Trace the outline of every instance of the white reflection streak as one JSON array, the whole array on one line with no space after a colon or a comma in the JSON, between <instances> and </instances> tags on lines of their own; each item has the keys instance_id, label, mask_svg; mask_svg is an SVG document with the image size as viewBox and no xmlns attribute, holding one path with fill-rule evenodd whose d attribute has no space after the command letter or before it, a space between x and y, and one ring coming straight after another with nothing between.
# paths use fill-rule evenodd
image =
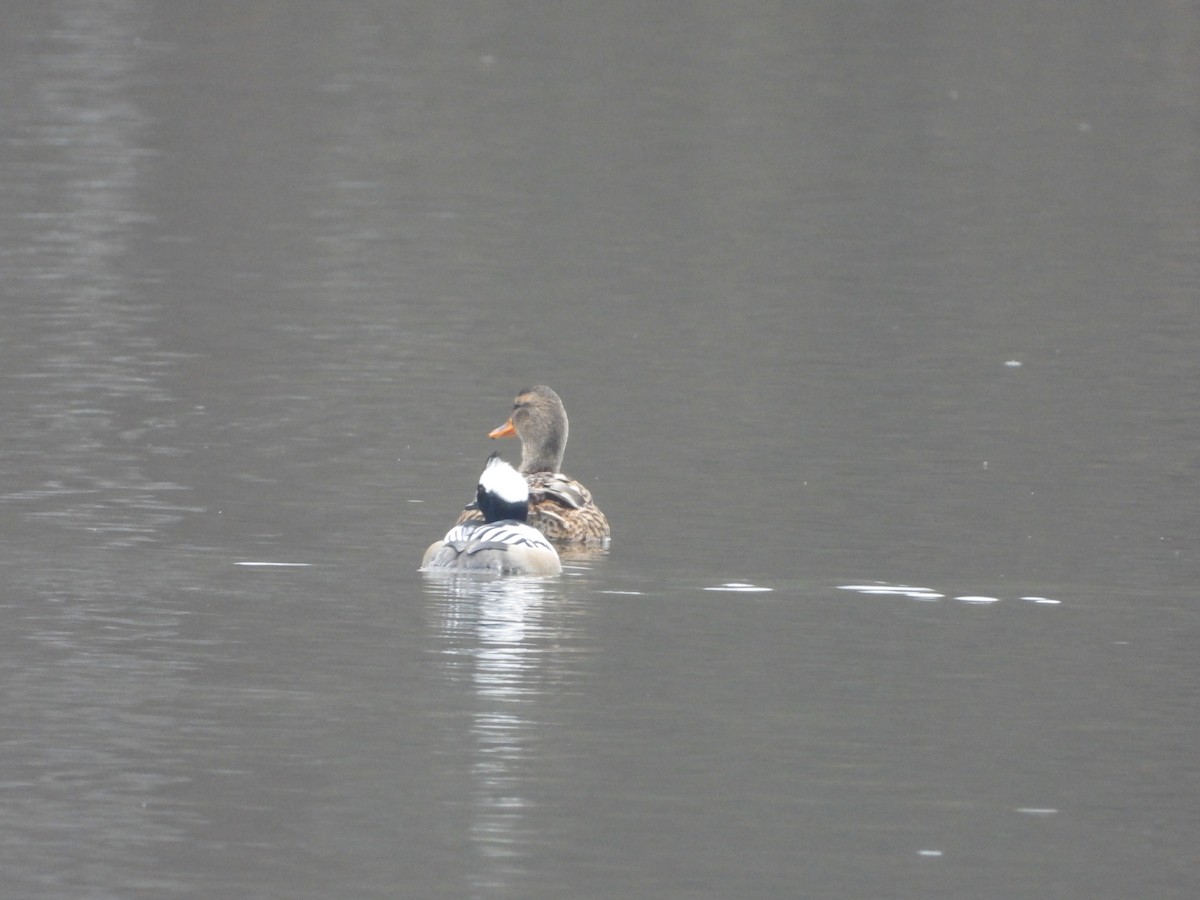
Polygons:
<instances>
[{"instance_id":1,"label":"white reflection streak","mask_svg":"<svg viewBox=\"0 0 1200 900\"><path fill-rule=\"evenodd\" d=\"M473 727L479 752L473 766L477 795L477 814L472 824L473 838L483 856L494 859L513 859L520 856L520 824L527 801L520 796L515 766L525 754L525 736L529 723L517 710L500 708L523 702L528 690L523 679L534 666L525 637L531 622L537 621L541 597L536 584L513 581L494 582L481 601L478 629L479 645L473 677L478 697L489 701L476 715ZM497 872L479 887L495 886L495 878L503 882L505 873Z\"/></svg>"},{"instance_id":2,"label":"white reflection streak","mask_svg":"<svg viewBox=\"0 0 1200 900\"><path fill-rule=\"evenodd\" d=\"M539 632L546 587L539 580L507 579L488 581L467 578L449 583L454 610L445 624L454 633L451 653L469 653L474 662L471 672L471 684L479 703L470 726L475 746L470 770L473 784L471 838L481 857L493 864L473 874L474 887L483 897L508 883L519 871L519 861L527 842L521 826L531 802L521 794L522 764L527 756L531 720L522 714L521 705L531 702L540 690L530 681L541 671L529 637Z\"/></svg>"}]
</instances>

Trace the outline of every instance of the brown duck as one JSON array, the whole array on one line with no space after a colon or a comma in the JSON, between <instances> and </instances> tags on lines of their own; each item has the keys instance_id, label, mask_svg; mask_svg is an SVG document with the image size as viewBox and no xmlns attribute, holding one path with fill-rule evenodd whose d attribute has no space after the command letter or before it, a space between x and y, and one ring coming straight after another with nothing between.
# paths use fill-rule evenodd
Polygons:
<instances>
[{"instance_id":1,"label":"brown duck","mask_svg":"<svg viewBox=\"0 0 1200 900\"><path fill-rule=\"evenodd\" d=\"M610 537L609 523L585 486L560 471L568 435L568 420L563 403L555 391L543 384L521 390L515 399L511 416L505 423L489 433L490 438L518 436L523 447L519 472L526 477L530 493L528 524L538 529L549 539L560 543L606 546ZM483 518L473 503L465 509L458 522L465 522Z\"/></svg>"}]
</instances>

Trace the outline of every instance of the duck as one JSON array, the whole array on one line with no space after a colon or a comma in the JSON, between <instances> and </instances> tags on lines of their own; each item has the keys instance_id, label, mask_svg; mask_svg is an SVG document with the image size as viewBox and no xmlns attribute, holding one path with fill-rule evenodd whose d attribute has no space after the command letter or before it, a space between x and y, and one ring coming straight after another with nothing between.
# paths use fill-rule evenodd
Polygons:
<instances>
[{"instance_id":1,"label":"duck","mask_svg":"<svg viewBox=\"0 0 1200 900\"><path fill-rule=\"evenodd\" d=\"M433 543L423 555L421 571L475 572L505 575L556 575L562 572L561 561L554 547L541 532L527 524L529 509L529 492L526 480L496 452L489 457L479 478L476 503L483 521L476 520L455 524L442 540Z\"/></svg>"},{"instance_id":2,"label":"duck","mask_svg":"<svg viewBox=\"0 0 1200 900\"><path fill-rule=\"evenodd\" d=\"M561 468L569 430L569 424L564 405L558 394L547 385L535 385L519 391L514 401L511 415L505 423L489 432L488 437L494 439L515 436L521 440L522 454L518 471L526 480L530 496L528 522L554 543L607 547L611 532L607 518L596 505L589 490L578 481L562 473ZM472 503L465 508L458 521L462 523L483 518Z\"/></svg>"}]
</instances>

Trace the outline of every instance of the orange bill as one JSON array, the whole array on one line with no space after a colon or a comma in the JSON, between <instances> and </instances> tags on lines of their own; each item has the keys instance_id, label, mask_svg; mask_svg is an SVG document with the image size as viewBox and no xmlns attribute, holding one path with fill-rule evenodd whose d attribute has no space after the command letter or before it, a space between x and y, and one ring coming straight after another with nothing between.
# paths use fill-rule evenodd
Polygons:
<instances>
[{"instance_id":1,"label":"orange bill","mask_svg":"<svg viewBox=\"0 0 1200 900\"><path fill-rule=\"evenodd\" d=\"M489 433L488 437L493 439L498 438L516 436L516 431L511 419Z\"/></svg>"}]
</instances>

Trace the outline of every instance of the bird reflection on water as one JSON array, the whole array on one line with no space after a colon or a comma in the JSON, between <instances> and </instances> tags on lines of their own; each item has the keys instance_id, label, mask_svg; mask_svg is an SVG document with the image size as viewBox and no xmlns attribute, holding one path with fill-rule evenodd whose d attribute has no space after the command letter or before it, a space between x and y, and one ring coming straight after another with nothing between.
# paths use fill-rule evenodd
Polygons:
<instances>
[{"instance_id":1,"label":"bird reflection on water","mask_svg":"<svg viewBox=\"0 0 1200 900\"><path fill-rule=\"evenodd\" d=\"M529 795L532 749L548 718L547 701L561 684L572 681L575 677L560 652L578 629L578 616L584 607L574 604L558 578L517 577L495 578L426 575L426 597L438 622L440 675L465 694L469 715L470 841L477 851L478 869L470 875L478 890L493 890L511 884L522 871L524 859L531 853L534 835L527 818L531 803Z\"/></svg>"}]
</instances>

